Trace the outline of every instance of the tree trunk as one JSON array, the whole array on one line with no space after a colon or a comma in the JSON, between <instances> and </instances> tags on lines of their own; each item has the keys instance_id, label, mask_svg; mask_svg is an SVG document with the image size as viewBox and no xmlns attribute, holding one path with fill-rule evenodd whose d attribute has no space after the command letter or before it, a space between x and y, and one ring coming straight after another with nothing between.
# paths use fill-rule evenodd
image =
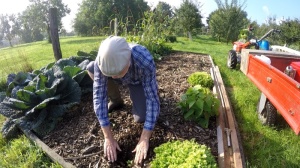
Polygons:
<instances>
[{"instance_id":1,"label":"tree trunk","mask_svg":"<svg viewBox=\"0 0 300 168\"><path fill-rule=\"evenodd\" d=\"M50 26L51 25L47 24L47 28L48 40L49 43L52 43L51 37L51 33Z\"/></svg>"},{"instance_id":2,"label":"tree trunk","mask_svg":"<svg viewBox=\"0 0 300 168\"><path fill-rule=\"evenodd\" d=\"M9 34L7 40L9 41L10 47L13 47L12 40L12 39Z\"/></svg>"},{"instance_id":3,"label":"tree trunk","mask_svg":"<svg viewBox=\"0 0 300 168\"><path fill-rule=\"evenodd\" d=\"M13 47L11 40L12 39L7 40L9 41L10 47Z\"/></svg>"},{"instance_id":4,"label":"tree trunk","mask_svg":"<svg viewBox=\"0 0 300 168\"><path fill-rule=\"evenodd\" d=\"M59 39L58 30L57 12L57 8L50 8L50 25L50 29L52 45L54 54L54 56L56 60L57 61L62 58L62 54L61 52Z\"/></svg>"},{"instance_id":5,"label":"tree trunk","mask_svg":"<svg viewBox=\"0 0 300 168\"><path fill-rule=\"evenodd\" d=\"M190 31L188 32L189 40L192 41L192 36Z\"/></svg>"}]
</instances>

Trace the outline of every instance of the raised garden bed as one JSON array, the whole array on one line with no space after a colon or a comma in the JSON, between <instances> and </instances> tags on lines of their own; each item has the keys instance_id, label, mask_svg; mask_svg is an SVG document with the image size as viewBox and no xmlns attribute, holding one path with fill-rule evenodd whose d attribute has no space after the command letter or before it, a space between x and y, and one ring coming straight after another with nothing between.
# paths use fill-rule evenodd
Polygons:
<instances>
[{"instance_id":1,"label":"raised garden bed","mask_svg":"<svg viewBox=\"0 0 300 168\"><path fill-rule=\"evenodd\" d=\"M69 110L53 131L40 140L59 155L58 159L63 159L62 163L72 164L76 167L130 167L129 164L134 159L135 153L132 153L139 139L144 124L134 123L131 113L131 102L129 98L128 89L125 87L121 87L122 95L126 104L125 107L110 114L111 123L113 128L113 134L118 141L122 151L118 153L118 160L113 163L109 163L103 155L103 146L104 141L102 132L97 119L93 110L92 93L87 94L82 96L81 103ZM173 140L188 140L193 139L200 144L204 144L210 148L217 162L219 156L218 149L223 148L222 145L218 144L217 129L218 125L217 118L211 118L209 122L209 127L205 129L193 122L185 121L181 112L177 105L180 100L180 96L190 87L187 81L187 77L194 72L199 71L203 71L211 73L212 62L210 56L191 53L175 52L157 62L157 75L161 105L161 112L151 139L148 154L142 166L149 167L150 163L155 156L153 149L163 143Z\"/></svg>"}]
</instances>

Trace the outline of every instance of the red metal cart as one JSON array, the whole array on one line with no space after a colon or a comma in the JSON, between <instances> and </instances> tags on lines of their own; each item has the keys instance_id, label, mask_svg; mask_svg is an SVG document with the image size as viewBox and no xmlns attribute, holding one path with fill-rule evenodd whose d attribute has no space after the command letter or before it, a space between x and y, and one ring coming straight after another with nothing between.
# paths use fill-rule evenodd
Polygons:
<instances>
[{"instance_id":1,"label":"red metal cart","mask_svg":"<svg viewBox=\"0 0 300 168\"><path fill-rule=\"evenodd\" d=\"M297 135L299 134L300 130L300 55L295 54L291 53L280 52L261 50L243 49L241 56L241 63L240 68L243 73L255 84L262 93L259 101L257 110L259 117L263 124L270 125L275 124L275 120L278 112L280 113L290 126Z\"/></svg>"}]
</instances>

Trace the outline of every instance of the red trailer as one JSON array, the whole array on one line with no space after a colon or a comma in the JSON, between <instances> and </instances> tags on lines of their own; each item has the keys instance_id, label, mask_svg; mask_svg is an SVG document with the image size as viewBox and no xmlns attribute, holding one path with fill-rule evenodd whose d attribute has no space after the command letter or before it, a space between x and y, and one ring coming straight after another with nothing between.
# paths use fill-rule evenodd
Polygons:
<instances>
[{"instance_id":1,"label":"red trailer","mask_svg":"<svg viewBox=\"0 0 300 168\"><path fill-rule=\"evenodd\" d=\"M258 103L257 110L259 117L263 124L267 125L271 125L275 124L275 120L278 112L279 112L297 135L299 134L300 130L300 55L295 54L291 53L271 51L262 50L242 49L240 69L243 73L255 84L262 93L260 99Z\"/></svg>"}]
</instances>

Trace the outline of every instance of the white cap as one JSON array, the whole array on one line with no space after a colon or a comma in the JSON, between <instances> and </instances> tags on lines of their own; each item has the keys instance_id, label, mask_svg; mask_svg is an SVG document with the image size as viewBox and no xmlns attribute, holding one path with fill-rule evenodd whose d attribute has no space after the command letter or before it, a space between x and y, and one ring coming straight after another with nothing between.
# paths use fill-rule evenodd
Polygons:
<instances>
[{"instance_id":1,"label":"white cap","mask_svg":"<svg viewBox=\"0 0 300 168\"><path fill-rule=\"evenodd\" d=\"M98 65L102 73L106 76L114 76L119 75L124 68L128 65L131 57L131 50L128 44L124 38L117 36L110 36L102 42L99 48L98 54L97 57L98 61Z\"/></svg>"}]
</instances>

